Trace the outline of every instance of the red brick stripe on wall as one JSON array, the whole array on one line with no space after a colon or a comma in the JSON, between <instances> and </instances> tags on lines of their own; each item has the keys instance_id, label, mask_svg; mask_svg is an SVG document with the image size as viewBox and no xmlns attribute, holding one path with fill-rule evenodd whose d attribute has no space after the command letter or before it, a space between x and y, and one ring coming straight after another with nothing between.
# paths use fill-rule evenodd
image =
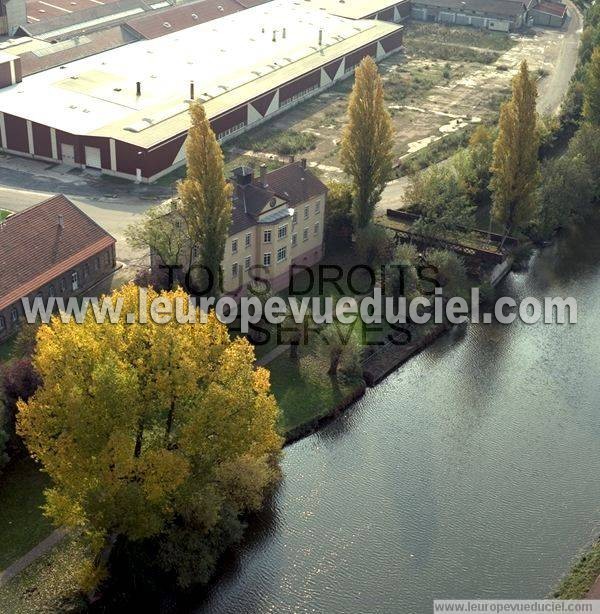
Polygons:
<instances>
[{"instance_id":1,"label":"red brick stripe on wall","mask_svg":"<svg viewBox=\"0 0 600 614\"><path fill-rule=\"evenodd\" d=\"M7 148L10 149L21 152L28 153L28 137L26 120L6 113L4 115L6 132Z\"/></svg>"}]
</instances>

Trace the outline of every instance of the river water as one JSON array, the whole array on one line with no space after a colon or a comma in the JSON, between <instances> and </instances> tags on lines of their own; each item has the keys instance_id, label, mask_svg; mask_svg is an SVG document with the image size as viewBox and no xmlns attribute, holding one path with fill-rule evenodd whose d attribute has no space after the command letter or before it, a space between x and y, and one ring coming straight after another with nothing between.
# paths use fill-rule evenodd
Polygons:
<instances>
[{"instance_id":1,"label":"river water","mask_svg":"<svg viewBox=\"0 0 600 614\"><path fill-rule=\"evenodd\" d=\"M537 598L547 595L581 549L600 532L600 235L600 221L575 231L532 258L528 272L509 275L501 292L515 297L555 295L574 296L578 302L578 325L473 325L451 332L373 389L343 417L320 432L285 449L284 479L270 506L232 566L199 605L199 612L220 613L430 613L433 598Z\"/></svg>"}]
</instances>

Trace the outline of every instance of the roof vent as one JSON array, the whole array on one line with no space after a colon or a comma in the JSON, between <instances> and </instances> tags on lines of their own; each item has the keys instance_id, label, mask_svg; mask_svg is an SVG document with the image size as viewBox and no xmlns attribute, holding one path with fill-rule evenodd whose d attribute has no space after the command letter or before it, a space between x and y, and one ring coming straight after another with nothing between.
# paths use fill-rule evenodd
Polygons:
<instances>
[{"instance_id":1,"label":"roof vent","mask_svg":"<svg viewBox=\"0 0 600 614\"><path fill-rule=\"evenodd\" d=\"M219 11L223 12L224 10L223 6L222 5L218 5L217 8Z\"/></svg>"},{"instance_id":2,"label":"roof vent","mask_svg":"<svg viewBox=\"0 0 600 614\"><path fill-rule=\"evenodd\" d=\"M163 25L165 28L170 29L172 27L170 23L168 22L164 22Z\"/></svg>"},{"instance_id":3,"label":"roof vent","mask_svg":"<svg viewBox=\"0 0 600 614\"><path fill-rule=\"evenodd\" d=\"M199 19L198 15L196 13L192 13L191 15L192 19L197 20Z\"/></svg>"}]
</instances>

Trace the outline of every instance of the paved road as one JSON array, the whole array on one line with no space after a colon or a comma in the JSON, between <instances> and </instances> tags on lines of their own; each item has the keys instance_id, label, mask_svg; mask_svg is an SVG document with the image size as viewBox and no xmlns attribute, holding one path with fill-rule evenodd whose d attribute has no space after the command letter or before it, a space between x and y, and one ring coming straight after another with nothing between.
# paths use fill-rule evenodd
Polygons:
<instances>
[{"instance_id":1,"label":"paved road","mask_svg":"<svg viewBox=\"0 0 600 614\"><path fill-rule=\"evenodd\" d=\"M124 235L125 228L150 206L163 200L171 195L171 189L160 186L135 185L129 182L123 183L113 183L95 175L84 175L69 173L59 167L54 168L36 161L3 155L0 159L0 208L18 212L54 194L61 192L67 196L85 212L117 239L117 258L126 264L135 264L144 256L133 251L127 244Z\"/></svg>"},{"instance_id":2,"label":"paved road","mask_svg":"<svg viewBox=\"0 0 600 614\"><path fill-rule=\"evenodd\" d=\"M580 12L570 0L565 0L569 10L570 19L567 28L561 41L555 66L551 73L540 85L540 92L538 100L538 111L543 114L554 113L558 111L564 95L568 88L569 82L576 68L579 42L582 30L583 21Z\"/></svg>"}]
</instances>

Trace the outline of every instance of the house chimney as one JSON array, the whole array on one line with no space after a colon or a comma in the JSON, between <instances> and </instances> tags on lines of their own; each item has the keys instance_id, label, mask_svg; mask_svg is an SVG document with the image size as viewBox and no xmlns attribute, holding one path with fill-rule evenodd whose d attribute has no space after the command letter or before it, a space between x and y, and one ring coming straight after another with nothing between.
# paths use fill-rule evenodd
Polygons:
<instances>
[{"instance_id":1,"label":"house chimney","mask_svg":"<svg viewBox=\"0 0 600 614\"><path fill-rule=\"evenodd\" d=\"M301 165L302 169L306 170L307 166L307 160L306 158L302 158L301 161Z\"/></svg>"},{"instance_id":2,"label":"house chimney","mask_svg":"<svg viewBox=\"0 0 600 614\"><path fill-rule=\"evenodd\" d=\"M136 96L139 97L141 96L141 82L137 81L139 82L136 82Z\"/></svg>"},{"instance_id":3,"label":"house chimney","mask_svg":"<svg viewBox=\"0 0 600 614\"><path fill-rule=\"evenodd\" d=\"M286 37L286 30L285 26L282 30L282 38L285 39Z\"/></svg>"},{"instance_id":4,"label":"house chimney","mask_svg":"<svg viewBox=\"0 0 600 614\"><path fill-rule=\"evenodd\" d=\"M267 168L265 163L260 164L260 182L263 187L265 187L266 183L266 172Z\"/></svg>"},{"instance_id":5,"label":"house chimney","mask_svg":"<svg viewBox=\"0 0 600 614\"><path fill-rule=\"evenodd\" d=\"M59 214L58 217L58 224L60 228L64 228L64 216L61 214Z\"/></svg>"},{"instance_id":6,"label":"house chimney","mask_svg":"<svg viewBox=\"0 0 600 614\"><path fill-rule=\"evenodd\" d=\"M190 84L190 100L194 100L195 96L194 85L194 81L191 81Z\"/></svg>"},{"instance_id":7,"label":"house chimney","mask_svg":"<svg viewBox=\"0 0 600 614\"><path fill-rule=\"evenodd\" d=\"M319 29L319 35L318 42L319 46L322 46L323 42L323 30L321 29Z\"/></svg>"},{"instance_id":8,"label":"house chimney","mask_svg":"<svg viewBox=\"0 0 600 614\"><path fill-rule=\"evenodd\" d=\"M276 30L273 30L272 41L272 42L276 42Z\"/></svg>"}]
</instances>

